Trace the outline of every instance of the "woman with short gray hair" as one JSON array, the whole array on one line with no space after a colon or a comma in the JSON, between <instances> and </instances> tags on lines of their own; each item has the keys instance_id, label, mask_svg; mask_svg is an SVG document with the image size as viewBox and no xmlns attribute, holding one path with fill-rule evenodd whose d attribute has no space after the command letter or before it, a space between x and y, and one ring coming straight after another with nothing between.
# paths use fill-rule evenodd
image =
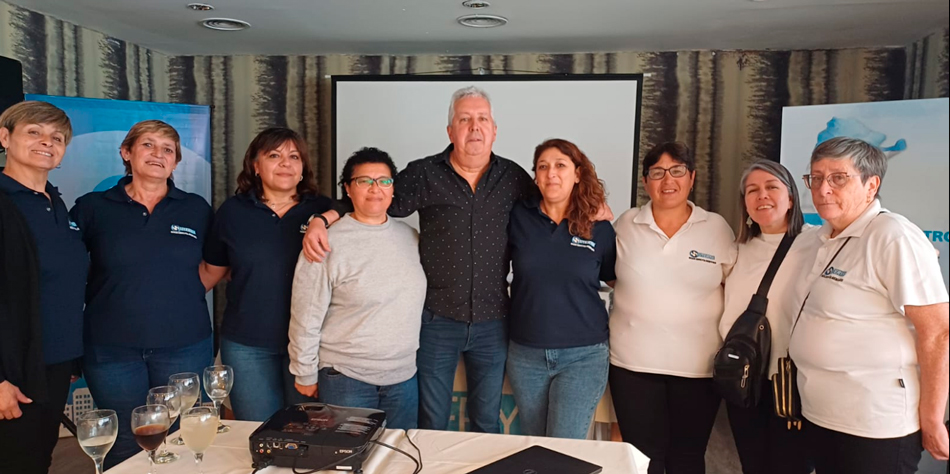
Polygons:
<instances>
[{"instance_id":1,"label":"woman with short gray hair","mask_svg":"<svg viewBox=\"0 0 950 474\"><path fill-rule=\"evenodd\" d=\"M790 353L798 368L797 383L801 393L804 433L814 453L817 473L903 474L916 472L923 448L939 460L948 459L948 433L942 422L948 397L948 335L950 321L949 298L934 250L920 229L904 217L883 208L877 196L888 164L883 151L862 141L848 138L834 138L819 145L812 154L809 174L803 176L824 226L810 238L817 244L812 268L802 276L786 309L794 317L790 339Z\"/></svg>"}]
</instances>

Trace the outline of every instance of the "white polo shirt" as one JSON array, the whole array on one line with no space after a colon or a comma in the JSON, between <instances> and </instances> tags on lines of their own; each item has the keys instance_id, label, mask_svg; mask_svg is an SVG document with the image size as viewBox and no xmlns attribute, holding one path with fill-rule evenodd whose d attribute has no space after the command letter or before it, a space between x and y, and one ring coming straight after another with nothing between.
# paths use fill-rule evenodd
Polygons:
<instances>
[{"instance_id":1,"label":"white polo shirt","mask_svg":"<svg viewBox=\"0 0 950 474\"><path fill-rule=\"evenodd\" d=\"M867 211L836 237L830 238L831 227L826 223L814 237L820 242L814 264L797 287L789 309L794 319L806 294L811 293L791 337L790 353L798 368L798 384L802 395L803 414L809 421L828 429L856 436L879 439L901 437L920 430L918 410L920 386L913 324L904 315L904 305L922 306L948 302L948 297L934 249L919 228L902 216L887 212L880 214L881 206L876 200ZM821 272L848 237L852 237L826 272Z\"/></svg>"},{"instance_id":2,"label":"white polo shirt","mask_svg":"<svg viewBox=\"0 0 950 474\"><path fill-rule=\"evenodd\" d=\"M767 297L769 301L766 314L771 330L771 351L769 365L769 376L777 372L777 359L786 356L789 335L793 314L789 314L784 303L793 295L794 283L812 266L818 244L817 239L806 234L816 234L821 227L807 225L793 243L774 278ZM761 234L745 243L738 245L738 254L736 263L726 280L724 288L724 310L719 326L720 336L724 339L740 315L746 310L762 279L781 241L785 234Z\"/></svg>"},{"instance_id":3,"label":"white polo shirt","mask_svg":"<svg viewBox=\"0 0 950 474\"><path fill-rule=\"evenodd\" d=\"M718 327L723 308L722 282L735 263L736 249L733 230L720 215L708 212L690 202L692 212L686 223L669 239L654 221L651 203L626 211L615 223L617 241L616 284L614 294L614 306L610 316L610 341L611 363L631 371L695 378L712 377L713 358L721 343Z\"/></svg>"}]
</instances>

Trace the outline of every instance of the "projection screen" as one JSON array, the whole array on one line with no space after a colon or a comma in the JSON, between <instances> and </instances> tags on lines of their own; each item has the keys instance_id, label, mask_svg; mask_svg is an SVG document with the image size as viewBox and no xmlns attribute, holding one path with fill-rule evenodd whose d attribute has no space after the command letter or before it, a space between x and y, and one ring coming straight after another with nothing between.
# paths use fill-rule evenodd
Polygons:
<instances>
[{"instance_id":1,"label":"projection screen","mask_svg":"<svg viewBox=\"0 0 950 474\"><path fill-rule=\"evenodd\" d=\"M531 175L534 148L547 138L562 138L574 142L594 163L599 177L605 182L609 204L617 217L635 203L642 75L481 75L469 76L394 75L390 76L332 76L334 191L336 198L341 194L337 182L347 157L361 147L372 146L389 152L400 171L411 161L441 152L449 145L447 132L449 101L455 90L472 85L482 88L490 95L498 131L493 149L496 154L517 162ZM417 228L417 216L413 215L405 221Z\"/></svg>"}]
</instances>

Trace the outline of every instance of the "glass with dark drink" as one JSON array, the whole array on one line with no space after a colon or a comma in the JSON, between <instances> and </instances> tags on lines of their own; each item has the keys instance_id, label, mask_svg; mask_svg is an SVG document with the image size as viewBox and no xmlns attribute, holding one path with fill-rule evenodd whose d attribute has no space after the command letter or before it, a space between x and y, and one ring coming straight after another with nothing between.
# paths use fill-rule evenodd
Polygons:
<instances>
[{"instance_id":1,"label":"glass with dark drink","mask_svg":"<svg viewBox=\"0 0 950 474\"><path fill-rule=\"evenodd\" d=\"M142 449L148 452L149 466L149 474L153 474L154 464L154 459L155 450L161 445L165 438L170 426L169 409L164 405L146 405L135 408L132 413L132 420L131 422L133 434L136 441Z\"/></svg>"}]
</instances>

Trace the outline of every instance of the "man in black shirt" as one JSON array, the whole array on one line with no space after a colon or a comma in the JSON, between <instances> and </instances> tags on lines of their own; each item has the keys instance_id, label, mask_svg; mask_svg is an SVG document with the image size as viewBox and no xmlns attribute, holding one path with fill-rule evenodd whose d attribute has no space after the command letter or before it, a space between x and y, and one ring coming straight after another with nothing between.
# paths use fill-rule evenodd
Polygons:
<instances>
[{"instance_id":1,"label":"man in black shirt","mask_svg":"<svg viewBox=\"0 0 950 474\"><path fill-rule=\"evenodd\" d=\"M507 229L509 214L515 202L538 193L531 177L517 163L491 153L496 131L489 96L474 86L454 92L449 110L448 136L451 143L443 152L410 163L395 179L396 189L389 216L404 217L420 212L420 253L428 284L417 362L420 404L420 428L445 430L448 426L456 368L460 354L465 357L468 394L467 411L472 431L499 433L499 415L508 341L507 331L509 254ZM328 248L324 226L310 226L304 241L304 251L309 259L321 260ZM332 222L339 215L330 210L322 216Z\"/></svg>"}]
</instances>

